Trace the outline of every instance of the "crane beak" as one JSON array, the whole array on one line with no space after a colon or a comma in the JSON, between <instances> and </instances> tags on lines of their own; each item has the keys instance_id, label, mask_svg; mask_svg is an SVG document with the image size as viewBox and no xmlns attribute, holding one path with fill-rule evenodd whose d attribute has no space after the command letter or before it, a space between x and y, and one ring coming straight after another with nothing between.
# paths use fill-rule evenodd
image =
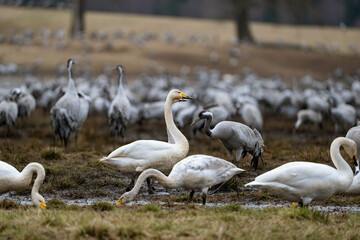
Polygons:
<instances>
[{"instance_id":1,"label":"crane beak","mask_svg":"<svg viewBox=\"0 0 360 240\"><path fill-rule=\"evenodd\" d=\"M120 198L116 203L117 207L118 206L122 204L122 198Z\"/></svg>"},{"instance_id":2,"label":"crane beak","mask_svg":"<svg viewBox=\"0 0 360 240\"><path fill-rule=\"evenodd\" d=\"M41 202L40 205L41 209L45 209L46 205L46 203L45 202Z\"/></svg>"},{"instance_id":3,"label":"crane beak","mask_svg":"<svg viewBox=\"0 0 360 240\"><path fill-rule=\"evenodd\" d=\"M201 120L198 116L191 124L190 126L192 126L196 123Z\"/></svg>"}]
</instances>

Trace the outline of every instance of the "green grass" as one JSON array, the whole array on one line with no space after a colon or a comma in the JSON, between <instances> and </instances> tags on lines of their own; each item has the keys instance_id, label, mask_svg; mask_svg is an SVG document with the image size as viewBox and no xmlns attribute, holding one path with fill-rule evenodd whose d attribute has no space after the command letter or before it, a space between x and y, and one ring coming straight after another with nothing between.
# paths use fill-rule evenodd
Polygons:
<instances>
[{"instance_id":1,"label":"green grass","mask_svg":"<svg viewBox=\"0 0 360 240\"><path fill-rule=\"evenodd\" d=\"M5 238L10 237L16 239L38 239L41 235L41 239L61 239L78 238L113 239L117 238L128 239L261 239L358 239L360 235L360 214L347 214L331 215L310 210L306 208L284 208L280 209L270 208L263 210L252 210L242 208L236 205L210 208L197 206L179 206L173 209L168 209L164 206L148 205L152 207L132 207L116 208L109 211L94 209L94 206L82 207L75 210L67 209L47 209L43 211L34 208L6 210L0 210L0 218L5 220L0 222L1 236Z\"/></svg>"}]
</instances>

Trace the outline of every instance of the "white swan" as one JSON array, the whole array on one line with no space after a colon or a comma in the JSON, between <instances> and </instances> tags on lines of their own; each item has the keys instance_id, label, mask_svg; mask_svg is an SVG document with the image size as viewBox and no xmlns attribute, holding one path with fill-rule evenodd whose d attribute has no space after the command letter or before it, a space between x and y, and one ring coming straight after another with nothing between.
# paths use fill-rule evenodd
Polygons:
<instances>
[{"instance_id":1,"label":"white swan","mask_svg":"<svg viewBox=\"0 0 360 240\"><path fill-rule=\"evenodd\" d=\"M360 194L360 180L359 167L360 169L359 162L359 158L358 156L355 163L355 172L352 185L346 190L346 192L356 194ZM347 132L346 137L354 141L357 145L357 150L359 153L360 147L360 122L358 122L357 126L353 127Z\"/></svg>"},{"instance_id":2,"label":"white swan","mask_svg":"<svg viewBox=\"0 0 360 240\"><path fill-rule=\"evenodd\" d=\"M293 162L285 164L261 175L255 178L255 181L246 184L245 187L249 186L263 189L286 200L300 203L300 205L308 205L314 200L323 200L338 192L342 192L349 188L353 181L353 173L350 167L340 154L340 146L343 146L347 154L352 157L356 162L356 143L349 139L342 137L337 137L332 143L330 149L330 155L336 169L327 165L310 162Z\"/></svg>"},{"instance_id":3,"label":"white swan","mask_svg":"<svg viewBox=\"0 0 360 240\"><path fill-rule=\"evenodd\" d=\"M132 201L138 193L143 183L147 178L152 177L156 178L160 184L167 188L180 188L180 187L192 190L190 194L190 201L192 198L195 190L201 190L203 203L205 206L207 193L209 188L217 184L228 181L231 178L237 174L246 171L237 167L233 164L225 160L219 158L206 155L192 155L175 164L168 177L156 169L148 169L141 173L134 187L131 191L124 193L116 203L118 205Z\"/></svg>"},{"instance_id":4,"label":"white swan","mask_svg":"<svg viewBox=\"0 0 360 240\"><path fill-rule=\"evenodd\" d=\"M45 170L41 164L34 162L29 164L24 168L22 172L20 172L15 168L6 162L0 161L0 194L2 194L11 191L16 191L24 189L30 185L32 179L33 173L37 173L36 179L35 179L31 193L32 200L35 206L42 208L42 209L46 207L46 204L44 199L38 192L41 185L45 177Z\"/></svg>"},{"instance_id":5,"label":"white swan","mask_svg":"<svg viewBox=\"0 0 360 240\"><path fill-rule=\"evenodd\" d=\"M177 162L186 157L189 150L189 144L186 138L175 125L172 114L172 104L179 101L184 101L191 98L179 90L173 89L168 94L165 102L164 113L166 125L169 135L169 139L173 139L174 143L152 140L139 140L123 146L110 153L107 157L103 157L100 161L106 164L114 165L119 168L120 171L124 173L130 173L141 172L148 168L154 168L166 173L170 172L172 168Z\"/></svg>"}]
</instances>

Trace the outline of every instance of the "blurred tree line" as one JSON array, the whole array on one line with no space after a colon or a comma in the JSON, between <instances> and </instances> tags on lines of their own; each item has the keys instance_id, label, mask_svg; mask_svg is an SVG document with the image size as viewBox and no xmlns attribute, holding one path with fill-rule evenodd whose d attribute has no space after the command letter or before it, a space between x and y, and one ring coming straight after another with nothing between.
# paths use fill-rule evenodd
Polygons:
<instances>
[{"instance_id":1,"label":"blurred tree line","mask_svg":"<svg viewBox=\"0 0 360 240\"><path fill-rule=\"evenodd\" d=\"M85 10L113 11L152 14L220 19L228 19L233 18L237 24L237 33L240 39L245 39L252 41L251 31L248 25L248 21L258 21L275 23L298 24L337 25L344 22L347 26L360 26L360 0L145 0L106 0L102 1L94 0L0 0L0 4L4 4L22 6L65 7L73 8L74 11L71 32L73 36L80 32L84 32L84 22L83 18Z\"/></svg>"}]
</instances>

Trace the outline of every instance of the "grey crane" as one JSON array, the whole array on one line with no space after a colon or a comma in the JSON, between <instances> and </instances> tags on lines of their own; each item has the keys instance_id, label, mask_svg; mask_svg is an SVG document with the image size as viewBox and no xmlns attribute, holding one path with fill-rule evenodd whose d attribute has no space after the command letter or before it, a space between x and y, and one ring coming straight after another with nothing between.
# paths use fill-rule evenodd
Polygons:
<instances>
[{"instance_id":1,"label":"grey crane","mask_svg":"<svg viewBox=\"0 0 360 240\"><path fill-rule=\"evenodd\" d=\"M18 116L18 107L16 103L16 99L13 98L15 97L11 95L7 95L0 103L0 126L3 125L7 125L8 130L7 134L11 133L10 132L10 128L14 125L16 120Z\"/></svg>"},{"instance_id":2,"label":"grey crane","mask_svg":"<svg viewBox=\"0 0 360 240\"><path fill-rule=\"evenodd\" d=\"M210 126L213 116L211 112L203 110L199 113L198 118L194 120L193 124L202 119L205 119L205 133L210 137L219 139L228 151L231 159L234 163L234 150L236 153L236 161L238 165L241 157L245 157L246 154L249 153L253 156L251 163L256 171L258 164L258 160L262 153L263 152L264 142L260 133L256 129L252 129L245 125L241 123L230 121L225 121L219 122L211 131Z\"/></svg>"},{"instance_id":3,"label":"grey crane","mask_svg":"<svg viewBox=\"0 0 360 240\"><path fill-rule=\"evenodd\" d=\"M68 59L68 66L67 64L69 77L68 87L66 92L57 102L51 109L50 113L51 117L51 123L53 131L55 135L59 135L61 141L64 142L65 147L67 147L69 137L71 132L75 130L78 125L77 121L80 110L80 101L71 72L71 69L74 62L72 59Z\"/></svg>"},{"instance_id":4,"label":"grey crane","mask_svg":"<svg viewBox=\"0 0 360 240\"><path fill-rule=\"evenodd\" d=\"M126 95L126 93L123 87L122 83L123 73L124 73L122 65L118 65L117 68L119 72L119 80L118 91L116 96L112 102L109 109L108 113L109 123L111 134L111 136L120 136L124 139L125 130L128 124L130 118L131 110L131 105Z\"/></svg>"}]
</instances>

